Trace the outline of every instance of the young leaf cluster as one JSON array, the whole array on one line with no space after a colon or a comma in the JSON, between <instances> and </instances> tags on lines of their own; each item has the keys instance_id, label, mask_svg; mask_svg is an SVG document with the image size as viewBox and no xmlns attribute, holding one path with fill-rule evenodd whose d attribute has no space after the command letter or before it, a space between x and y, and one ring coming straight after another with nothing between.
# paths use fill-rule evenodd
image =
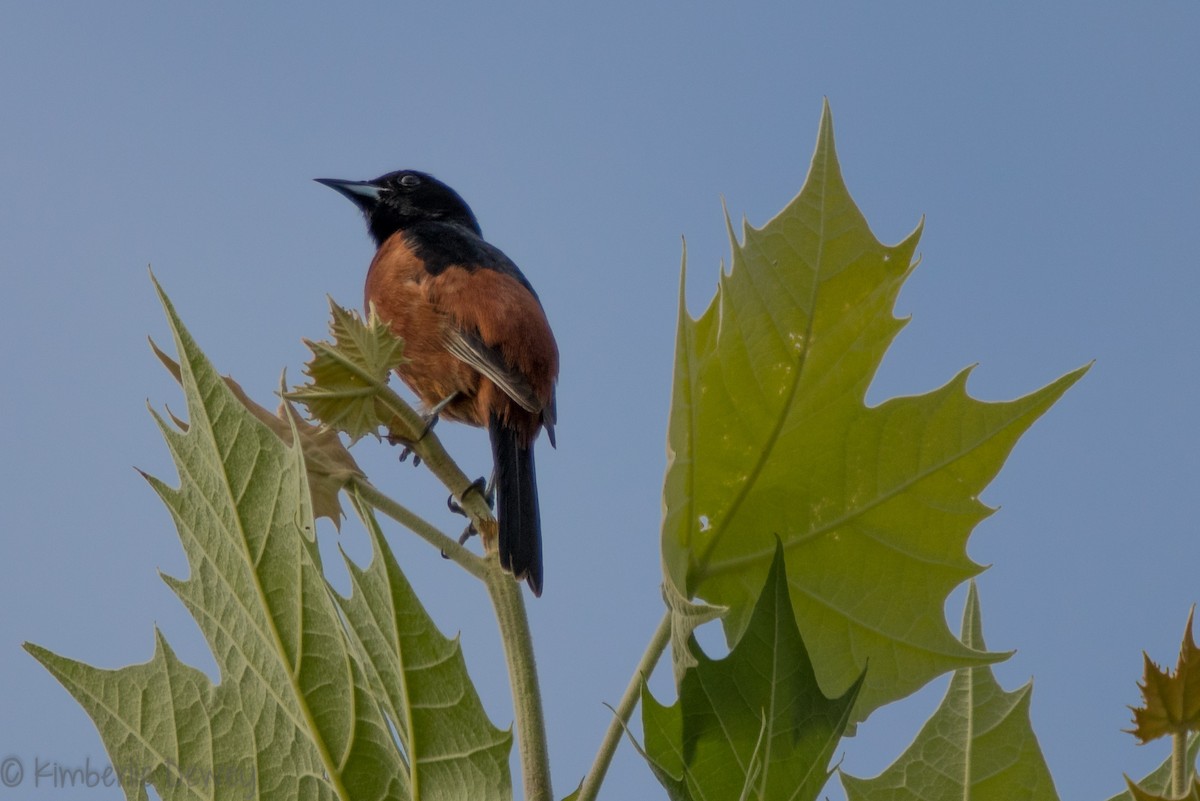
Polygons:
<instances>
[{"instance_id":1,"label":"young leaf cluster","mask_svg":"<svg viewBox=\"0 0 1200 801\"><path fill-rule=\"evenodd\" d=\"M1127 777L1128 796L1136 801L1155 801L1168 798L1200 798L1200 783L1195 770L1196 752L1200 729L1200 649L1196 645L1193 634L1194 606L1187 619L1176 669L1172 671L1158 667L1144 652L1144 676L1140 686L1144 704L1133 709L1135 727L1130 732L1143 744L1168 735L1172 740L1172 756L1160 771L1137 784Z\"/></svg>"}]
</instances>

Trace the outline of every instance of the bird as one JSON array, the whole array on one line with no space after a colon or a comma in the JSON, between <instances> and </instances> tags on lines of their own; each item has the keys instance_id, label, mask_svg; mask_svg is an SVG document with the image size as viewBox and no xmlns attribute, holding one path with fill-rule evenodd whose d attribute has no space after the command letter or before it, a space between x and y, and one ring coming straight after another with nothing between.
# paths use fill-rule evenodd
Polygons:
<instances>
[{"instance_id":1,"label":"bird","mask_svg":"<svg viewBox=\"0 0 1200 801\"><path fill-rule=\"evenodd\" d=\"M426 408L429 426L440 417L488 429L494 463L493 480L498 528L497 554L502 567L540 596L543 586L541 527L534 458L534 441L544 428L553 447L559 362L558 346L539 297L517 265L498 248L485 240L474 212L457 192L428 173L404 168L370 180L314 179L344 195L361 210L377 250L367 272L363 301L404 341L405 362L395 370Z\"/></svg>"}]
</instances>

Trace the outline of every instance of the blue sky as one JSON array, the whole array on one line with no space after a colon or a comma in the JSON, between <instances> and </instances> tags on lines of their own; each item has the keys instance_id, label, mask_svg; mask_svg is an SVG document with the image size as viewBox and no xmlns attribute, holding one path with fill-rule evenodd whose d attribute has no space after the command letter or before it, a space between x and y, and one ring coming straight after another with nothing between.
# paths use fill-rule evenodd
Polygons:
<instances>
[{"instance_id":1,"label":"blue sky","mask_svg":"<svg viewBox=\"0 0 1200 801\"><path fill-rule=\"evenodd\" d=\"M529 605L549 711L556 790L565 795L587 770L610 712L660 616L658 530L681 237L687 238L692 312L708 301L727 247L720 205L761 225L801 188L824 96L830 99L846 181L879 238L894 243L926 216L920 263L896 309L913 318L888 354L869 399L928 391L976 361L969 389L984 400L1016 397L1093 358L1096 366L1024 439L983 499L1003 508L975 531L968 553L991 568L979 580L988 646L1019 651L996 672L1009 690L1034 676L1033 722L1063 798L1105 798L1167 755L1162 744L1139 748L1126 733L1143 650L1172 663L1189 605L1200 598L1194 495L1200 464L1196 224L1200 217L1200 8L1193 3L824 4L525 4L290 4L286 11L235 4L70 3L8 4L0 13L0 246L5 312L0 318L0 448L5 468L0 493L0 754L72 765L106 758L85 713L18 645L25 639L107 668L148 659L156 623L187 662L213 669L199 631L156 573L187 570L168 515L133 466L173 480L173 469L144 404L181 410L181 395L147 349L144 337L168 338L146 271L150 264L216 365L268 404L283 371L298 379L304 338L324 335L327 296L357 306L371 246L355 210L312 177L368 178L401 166L429 170L457 188L473 206L487 235L520 264L543 298L562 351L557 451L539 451L546 549L546 597ZM458 632L487 707L502 726L511 719L498 642L482 590L398 530L392 540L443 630ZM877 774L909 741L944 691L944 682L877 714L841 750L850 773ZM450 528L441 487L365 441L358 456L380 485ZM604 798L664 797L640 759L623 746ZM487 472L486 437L450 424L437 432L474 472ZM348 528L342 540L352 555L366 555L361 533ZM963 592L946 609L957 629ZM43 786L37 798L80 797Z\"/></svg>"}]
</instances>

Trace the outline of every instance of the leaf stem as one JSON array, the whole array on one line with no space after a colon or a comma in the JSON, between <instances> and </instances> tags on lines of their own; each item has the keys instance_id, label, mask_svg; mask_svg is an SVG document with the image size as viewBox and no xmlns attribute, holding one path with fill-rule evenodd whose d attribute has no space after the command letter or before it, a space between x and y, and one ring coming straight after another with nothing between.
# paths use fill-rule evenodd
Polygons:
<instances>
[{"instance_id":1,"label":"leaf stem","mask_svg":"<svg viewBox=\"0 0 1200 801\"><path fill-rule=\"evenodd\" d=\"M545 723L531 635L521 585L500 567L498 560L494 555L486 560L485 581L495 612L506 657L514 705L525 801L553 801Z\"/></svg>"},{"instance_id":2,"label":"leaf stem","mask_svg":"<svg viewBox=\"0 0 1200 801\"><path fill-rule=\"evenodd\" d=\"M1187 732L1175 732L1172 738L1172 798L1182 798L1187 789L1188 775L1188 762L1187 753L1188 739Z\"/></svg>"},{"instance_id":3,"label":"leaf stem","mask_svg":"<svg viewBox=\"0 0 1200 801\"><path fill-rule=\"evenodd\" d=\"M653 635L617 707L613 718L602 742L592 767L582 783L576 801L594 801L630 717L639 700L642 683L649 677L670 641L671 633L671 615L669 609L664 615Z\"/></svg>"},{"instance_id":4,"label":"leaf stem","mask_svg":"<svg viewBox=\"0 0 1200 801\"><path fill-rule=\"evenodd\" d=\"M486 582L487 568L485 560L443 533L437 527L425 520L382 492L364 478L355 476L350 479L346 488L364 502L412 531L458 564L474 577Z\"/></svg>"}]
</instances>

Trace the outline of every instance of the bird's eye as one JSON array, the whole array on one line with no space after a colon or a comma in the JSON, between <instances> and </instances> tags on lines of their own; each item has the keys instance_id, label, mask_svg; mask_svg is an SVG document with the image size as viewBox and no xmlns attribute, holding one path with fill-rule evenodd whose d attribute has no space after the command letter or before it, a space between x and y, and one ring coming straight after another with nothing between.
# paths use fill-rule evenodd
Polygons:
<instances>
[{"instance_id":1,"label":"bird's eye","mask_svg":"<svg viewBox=\"0 0 1200 801\"><path fill-rule=\"evenodd\" d=\"M418 176L411 174L406 174L401 177L399 182L402 187L409 188L414 188L421 183L420 179Z\"/></svg>"}]
</instances>

